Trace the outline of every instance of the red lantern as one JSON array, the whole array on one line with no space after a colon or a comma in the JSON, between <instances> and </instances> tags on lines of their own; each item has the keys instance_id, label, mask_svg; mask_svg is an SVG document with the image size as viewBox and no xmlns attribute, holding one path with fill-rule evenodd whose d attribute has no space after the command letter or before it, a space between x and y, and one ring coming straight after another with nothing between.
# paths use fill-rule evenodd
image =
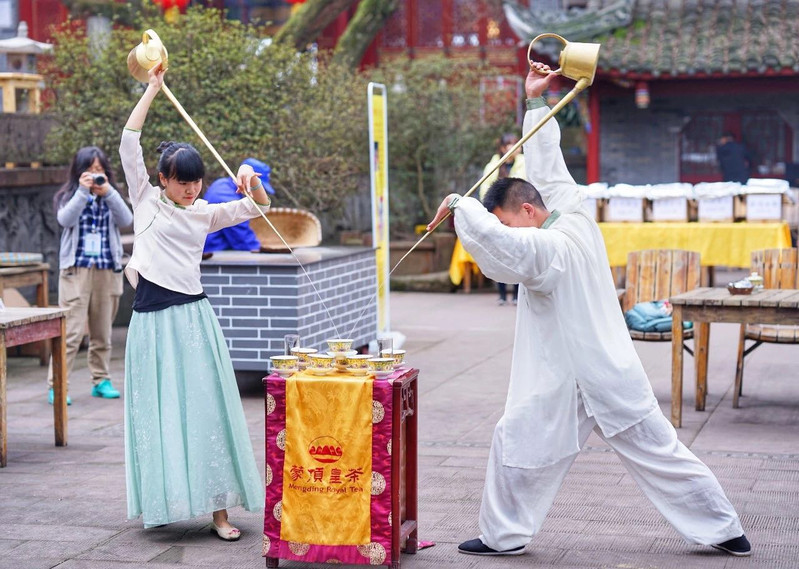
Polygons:
<instances>
[{"instance_id":1,"label":"red lantern","mask_svg":"<svg viewBox=\"0 0 799 569\"><path fill-rule=\"evenodd\" d=\"M172 8L176 8L182 11L188 6L190 0L153 0L154 3L159 6L164 10L168 10Z\"/></svg>"},{"instance_id":2,"label":"red lantern","mask_svg":"<svg viewBox=\"0 0 799 569\"><path fill-rule=\"evenodd\" d=\"M643 81L636 82L635 91L635 101L637 108L642 109L648 109L650 102L650 94L647 82Z\"/></svg>"}]
</instances>

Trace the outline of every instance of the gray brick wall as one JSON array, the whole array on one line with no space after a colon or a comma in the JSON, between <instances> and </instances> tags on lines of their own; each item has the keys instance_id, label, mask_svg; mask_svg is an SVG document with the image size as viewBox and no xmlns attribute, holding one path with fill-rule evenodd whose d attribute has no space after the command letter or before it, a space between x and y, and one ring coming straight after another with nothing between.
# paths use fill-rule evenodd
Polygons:
<instances>
[{"instance_id":1,"label":"gray brick wall","mask_svg":"<svg viewBox=\"0 0 799 569\"><path fill-rule=\"evenodd\" d=\"M235 369L266 371L269 357L283 352L283 335L298 332L303 346L326 350L325 340L336 336L354 338L354 346L366 345L375 336L377 313L374 299L376 276L374 252L369 248L318 248L320 254L312 261L302 260L313 286L295 260L287 264L285 255L272 256L264 255L252 256L250 263L242 264L236 257L226 264L224 254L218 254L201 265L202 283L222 327Z\"/></svg>"},{"instance_id":2,"label":"gray brick wall","mask_svg":"<svg viewBox=\"0 0 799 569\"><path fill-rule=\"evenodd\" d=\"M741 95L729 94L709 96L694 95L682 97L658 98L654 91L649 109L642 110L635 107L633 91L627 96L602 97L601 102L600 129L600 181L612 184L623 183L636 184L679 182L679 153L680 131L691 114L704 111L718 113L751 110L775 110L792 126L794 134L793 161L799 161L799 98L776 94Z\"/></svg>"}]
</instances>

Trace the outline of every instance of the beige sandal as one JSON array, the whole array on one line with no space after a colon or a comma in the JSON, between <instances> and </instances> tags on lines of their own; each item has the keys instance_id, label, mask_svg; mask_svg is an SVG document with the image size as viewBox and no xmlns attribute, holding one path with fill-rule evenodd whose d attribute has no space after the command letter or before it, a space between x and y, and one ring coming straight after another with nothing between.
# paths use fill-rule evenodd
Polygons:
<instances>
[{"instance_id":1,"label":"beige sandal","mask_svg":"<svg viewBox=\"0 0 799 569\"><path fill-rule=\"evenodd\" d=\"M241 536L240 530L234 527L218 527L214 522L212 525L211 532L216 534L220 539L227 541L237 541Z\"/></svg>"}]
</instances>

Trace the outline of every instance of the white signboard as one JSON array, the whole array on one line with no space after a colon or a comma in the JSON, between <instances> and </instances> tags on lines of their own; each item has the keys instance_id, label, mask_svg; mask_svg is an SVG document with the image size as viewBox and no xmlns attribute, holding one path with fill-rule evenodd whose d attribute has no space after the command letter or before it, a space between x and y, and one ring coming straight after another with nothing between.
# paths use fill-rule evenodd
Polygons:
<instances>
[{"instance_id":1,"label":"white signboard","mask_svg":"<svg viewBox=\"0 0 799 569\"><path fill-rule=\"evenodd\" d=\"M778 221L782 219L782 194L750 194L746 196L746 215L747 221L751 221L774 220Z\"/></svg>"},{"instance_id":2,"label":"white signboard","mask_svg":"<svg viewBox=\"0 0 799 569\"><path fill-rule=\"evenodd\" d=\"M643 222L643 198L636 198L614 197L609 199L606 209L605 220L609 222Z\"/></svg>"},{"instance_id":3,"label":"white signboard","mask_svg":"<svg viewBox=\"0 0 799 569\"><path fill-rule=\"evenodd\" d=\"M703 198L698 200L698 219L701 221L733 221L733 196L724 196L717 198Z\"/></svg>"},{"instance_id":4,"label":"white signboard","mask_svg":"<svg viewBox=\"0 0 799 569\"><path fill-rule=\"evenodd\" d=\"M652 203L652 213L653 221L687 221L687 198L683 197L655 199Z\"/></svg>"}]
</instances>

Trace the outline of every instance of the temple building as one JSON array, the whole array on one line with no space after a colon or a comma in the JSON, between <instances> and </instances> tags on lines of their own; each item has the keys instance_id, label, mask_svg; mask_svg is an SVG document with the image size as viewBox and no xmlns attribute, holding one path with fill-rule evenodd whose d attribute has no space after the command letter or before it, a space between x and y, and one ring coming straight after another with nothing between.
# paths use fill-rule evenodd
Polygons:
<instances>
[{"instance_id":1,"label":"temple building","mask_svg":"<svg viewBox=\"0 0 799 569\"><path fill-rule=\"evenodd\" d=\"M793 178L799 158L799 36L795 28L799 15L799 0L403 0L372 44L361 63L365 66L383 65L400 56L419 57L441 53L460 60L483 62L490 68L480 89L490 103L492 92L507 92L520 109L523 96L522 78L527 68L527 45L537 34L554 31L570 41L602 44L595 83L572 104L564 130L564 149L567 161L578 181L639 184L682 181L692 183L721 180L715 150L718 141L727 131L746 146L752 159L752 176ZM48 26L66 18L68 2L53 0L0 0L0 34L12 35L18 20L28 20L31 38L41 41L49 40ZM180 5L199 4L227 9L228 17L262 25L267 35L279 28L302 0L181 0ZM333 46L355 11L352 7L331 24L317 41L321 49ZM560 43L548 41L536 43L534 57L556 64ZM549 95L553 102L572 87L572 81L562 80Z\"/></svg>"}]
</instances>

